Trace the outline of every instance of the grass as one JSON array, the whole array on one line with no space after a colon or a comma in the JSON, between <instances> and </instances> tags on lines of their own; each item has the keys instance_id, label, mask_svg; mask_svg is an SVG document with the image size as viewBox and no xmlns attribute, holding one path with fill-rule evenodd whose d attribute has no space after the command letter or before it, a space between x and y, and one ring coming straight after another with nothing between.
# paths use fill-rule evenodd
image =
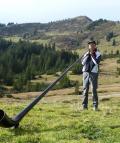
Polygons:
<instances>
[{"instance_id":1,"label":"grass","mask_svg":"<svg viewBox=\"0 0 120 143\"><path fill-rule=\"evenodd\" d=\"M72 32L71 33L66 31L64 32L52 31L54 32L46 32L44 33L48 36L59 36L64 35L62 36L67 35L69 36Z\"/></svg>"},{"instance_id":2,"label":"grass","mask_svg":"<svg viewBox=\"0 0 120 143\"><path fill-rule=\"evenodd\" d=\"M10 36L8 37L4 37L5 40L11 40L13 42L17 42L21 39L24 39L22 37L14 36Z\"/></svg>"},{"instance_id":3,"label":"grass","mask_svg":"<svg viewBox=\"0 0 120 143\"><path fill-rule=\"evenodd\" d=\"M0 143L119 143L120 141L120 97L110 98L107 94L111 95L114 91L120 93L120 86L119 84L120 80L120 76L116 75L116 70L120 65L116 64L117 58L107 59L101 62L101 72L99 78L99 87L98 89L99 95L105 95L106 92L106 97L100 100L100 111L96 112L92 111L92 102L90 99L89 110L87 111L81 111L81 97L73 95L67 95L74 92L74 87L72 88L57 90L49 92L48 97L43 98L41 102L36 106L32 110L22 121L19 128L15 130L16 129L6 129L0 128ZM37 91L36 93L22 93L13 96L21 98L19 99L8 99L6 98L0 99L0 109L3 109L12 117L24 108L30 101L29 99L38 95ZM31 81L34 82L47 82L49 83L53 81L57 78L53 75L42 75L42 78ZM79 80L80 84L82 85L82 75L73 75L69 74L69 78L74 81ZM80 90L82 90L82 86L80 85ZM79 51L83 53L83 50Z\"/></svg>"},{"instance_id":4,"label":"grass","mask_svg":"<svg viewBox=\"0 0 120 143\"><path fill-rule=\"evenodd\" d=\"M14 36L10 36L8 37L4 37L5 40L10 40L14 42L18 42L21 38L23 41L23 38L22 37ZM47 40L39 39L37 40L30 40L30 42L35 42L39 44L45 44L49 43L50 40Z\"/></svg>"},{"instance_id":5,"label":"grass","mask_svg":"<svg viewBox=\"0 0 120 143\"><path fill-rule=\"evenodd\" d=\"M101 62L100 69L99 81L98 92L101 93L108 93L108 94L112 92L120 92L120 83L119 85L120 79L120 75L117 74L117 67L120 67L120 64L116 64L118 63L116 62L118 58L110 58L112 59L107 59ZM40 78L38 78L34 80L31 80L32 83L43 83L41 82L47 83L51 83L57 79L58 77L54 75L48 75L44 74L40 76L42 77ZM74 87L65 89L51 91L47 94L50 95L58 95L62 94L67 95L73 93L74 93L75 89ZM70 70L70 72L68 72L68 77L69 75L70 80L77 81L79 81L80 87L80 92L82 89L82 75L72 75ZM24 97L29 95L29 99L30 97L34 97L37 93L35 92L33 93L29 93L18 94L17 97L21 97L24 94Z\"/></svg>"},{"instance_id":6,"label":"grass","mask_svg":"<svg viewBox=\"0 0 120 143\"><path fill-rule=\"evenodd\" d=\"M103 61L101 61L100 70L99 80L98 93L102 94L119 93L120 91L120 75L117 74L117 68L120 68L120 64L117 63L118 58L112 58L110 59L106 59ZM36 76L36 80L31 80L32 83L43 83L43 82L48 84L53 82L54 81L58 78L56 75L50 75L44 74L40 76L42 77ZM75 90L75 88L73 87L71 88L63 89L50 91L50 92L47 94L51 96L60 95L62 94L67 95L74 94ZM81 92L82 90L82 75L72 75L70 70L68 73L69 78L73 81L79 81L80 86L79 89ZM34 97L40 93L36 92L31 92L29 93L20 93L14 95L18 97L18 98L31 99L29 98ZM9 90L11 90L12 87L8 86L4 86Z\"/></svg>"},{"instance_id":7,"label":"grass","mask_svg":"<svg viewBox=\"0 0 120 143\"><path fill-rule=\"evenodd\" d=\"M116 83L119 84L120 79L120 75L117 74L117 68L120 68L120 64L117 64L117 62L118 58L110 58L112 59L107 59L101 62L100 69L101 73L100 71L99 82L99 84L103 85L107 85Z\"/></svg>"},{"instance_id":8,"label":"grass","mask_svg":"<svg viewBox=\"0 0 120 143\"><path fill-rule=\"evenodd\" d=\"M100 68L101 72L99 78L99 87L98 89L99 95L105 95L107 96L100 101L100 111L95 113L92 109L92 102L90 99L89 110L87 111L81 111L81 99L79 96L67 95L74 92L74 87L72 88L57 90L49 92L48 97L46 97L36 106L32 110L22 121L19 128L15 130L16 129L6 129L0 128L0 143L119 143L120 141L120 97L109 98L106 94L110 95L116 92L120 93L120 77L117 73L117 67L120 67L120 65L116 63L117 57L112 59L107 59L101 62ZM11 117L15 115L25 107L30 101L29 99L39 94L37 93L22 93L13 96L20 97L20 99L8 99L6 98L0 99L0 109L4 109ZM111 42L107 43L104 39L99 46L98 44L99 49L103 54L106 50L110 54L112 49L114 54L119 48L119 46L112 47ZM49 83L53 81L57 78L53 75L42 75L42 78L36 80L32 80L32 82L47 82ZM69 74L69 78L74 81L78 80L80 83L82 85L82 75L73 75ZM78 53L81 54L88 49L85 49L77 50ZM15 41L19 40L19 36L18 38L13 37L12 41L13 40ZM45 43L48 42L39 40L36 42L41 43L41 42ZM120 37L117 37L116 40L118 42L120 41ZM82 90L82 86L81 85L80 90Z\"/></svg>"},{"instance_id":9,"label":"grass","mask_svg":"<svg viewBox=\"0 0 120 143\"><path fill-rule=\"evenodd\" d=\"M120 50L120 37L119 35L117 36L112 38L110 42L108 42L104 39L106 38L100 39L99 38L100 44L97 46L98 48L102 54L110 54L112 52L113 54L116 53L117 50ZM53 36L55 38L57 36L64 36L64 35L68 36L72 34L74 35L76 33L64 32L52 31L54 32L46 32L45 34L48 36ZM51 41L50 37L49 39L44 39L30 40L31 42L35 42L39 44L44 44L44 45L49 43ZM86 50L87 52L87 48L88 46L86 42L86 46L85 44L83 49L83 47L77 48L79 47L75 47L78 49L74 50L73 49L73 53L75 50L78 54L82 55ZM13 36L3 37L7 40L12 40L14 42L18 42L20 38L21 39L24 39L21 37L19 37L16 35L17 36ZM56 45L56 49L59 49L59 44L61 48L61 44L63 44L63 43L55 41ZM116 46L112 46L112 42L114 38L116 42Z\"/></svg>"},{"instance_id":10,"label":"grass","mask_svg":"<svg viewBox=\"0 0 120 143\"><path fill-rule=\"evenodd\" d=\"M120 48L120 36L118 36L113 38L112 37L111 41L107 42L105 39L99 39L100 42L98 46L97 44L97 47L100 51L102 54L111 54L111 53L115 54L118 49L119 52ZM87 51L88 49L88 47L87 42L84 48L82 47L81 46L78 50L77 48L76 51L79 55L81 55ZM116 46L112 46L112 42L114 38L116 42ZM75 51L74 49L73 52Z\"/></svg>"},{"instance_id":11,"label":"grass","mask_svg":"<svg viewBox=\"0 0 120 143\"><path fill-rule=\"evenodd\" d=\"M50 83L54 81L57 77L54 75L50 75L44 74L41 76L42 77L34 80L31 80L31 82L36 83L36 82L39 83L45 82L46 83Z\"/></svg>"},{"instance_id":12,"label":"grass","mask_svg":"<svg viewBox=\"0 0 120 143\"><path fill-rule=\"evenodd\" d=\"M81 102L80 97L74 95L71 99L67 100L64 99L64 96L60 96L62 97L57 101L53 101L53 98L48 98L46 97L36 106L32 110L22 121L19 128L15 130L16 129L4 129L0 128L0 143L119 143L120 139L120 119L119 121L120 115L120 98L111 98L108 100L102 100L100 103L100 111L96 112L92 110L92 102L90 101L89 107L89 111L82 111L81 108ZM29 101L25 100L25 101L18 102L17 100L12 102L13 101L4 100L0 100L0 108L4 109L11 116L12 116L16 114L27 105Z\"/></svg>"},{"instance_id":13,"label":"grass","mask_svg":"<svg viewBox=\"0 0 120 143\"><path fill-rule=\"evenodd\" d=\"M50 39L45 40L41 39L37 39L39 40L31 40L29 41L34 42L40 44L44 44L44 45L49 43L50 41Z\"/></svg>"}]
</instances>

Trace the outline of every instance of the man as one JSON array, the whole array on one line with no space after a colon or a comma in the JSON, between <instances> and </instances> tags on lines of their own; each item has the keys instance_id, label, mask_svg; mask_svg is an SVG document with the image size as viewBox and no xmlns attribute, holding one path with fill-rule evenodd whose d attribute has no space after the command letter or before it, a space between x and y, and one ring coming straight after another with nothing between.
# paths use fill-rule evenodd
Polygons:
<instances>
[{"instance_id":1,"label":"man","mask_svg":"<svg viewBox=\"0 0 120 143\"><path fill-rule=\"evenodd\" d=\"M82 72L83 70L83 94L84 98L82 103L83 109L88 109L88 97L89 85L91 84L92 89L93 101L93 110L97 111L98 109L98 97L97 93L98 81L99 65L101 59L101 55L99 51L98 53L96 46L96 42L94 41L89 41L88 44L88 52L86 52L83 56L82 60L81 60L83 67Z\"/></svg>"}]
</instances>

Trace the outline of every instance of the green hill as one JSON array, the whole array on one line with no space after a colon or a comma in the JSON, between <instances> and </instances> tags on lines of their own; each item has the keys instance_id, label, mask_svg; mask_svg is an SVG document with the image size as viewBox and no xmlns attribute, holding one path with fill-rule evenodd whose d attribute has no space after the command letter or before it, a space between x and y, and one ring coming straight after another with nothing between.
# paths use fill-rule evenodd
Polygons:
<instances>
[{"instance_id":1,"label":"green hill","mask_svg":"<svg viewBox=\"0 0 120 143\"><path fill-rule=\"evenodd\" d=\"M35 41L39 43L56 43L57 48L66 48L73 49L81 47L83 47L86 45L86 41L88 41L88 39L95 39L100 45L101 43L101 41L106 40L106 37L108 37L110 33L113 33L109 40L112 38L116 39L117 43L118 46L120 42L119 40L118 40L120 36L120 24L118 20L118 22L107 20L101 19L94 21L93 21L89 18L85 16L80 16L78 17L72 18L54 22L44 23L33 23L15 24L11 24L5 25L1 24L0 29L0 35L5 37L9 39L15 40L22 39L28 40Z\"/></svg>"}]
</instances>

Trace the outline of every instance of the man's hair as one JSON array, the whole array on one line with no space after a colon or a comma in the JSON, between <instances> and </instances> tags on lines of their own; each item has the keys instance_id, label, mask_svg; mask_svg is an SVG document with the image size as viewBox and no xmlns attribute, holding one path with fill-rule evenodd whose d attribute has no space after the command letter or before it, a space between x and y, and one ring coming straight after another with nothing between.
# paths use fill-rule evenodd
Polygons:
<instances>
[{"instance_id":1,"label":"man's hair","mask_svg":"<svg viewBox=\"0 0 120 143\"><path fill-rule=\"evenodd\" d=\"M88 44L95 44L96 46L96 42L94 41L88 41Z\"/></svg>"}]
</instances>

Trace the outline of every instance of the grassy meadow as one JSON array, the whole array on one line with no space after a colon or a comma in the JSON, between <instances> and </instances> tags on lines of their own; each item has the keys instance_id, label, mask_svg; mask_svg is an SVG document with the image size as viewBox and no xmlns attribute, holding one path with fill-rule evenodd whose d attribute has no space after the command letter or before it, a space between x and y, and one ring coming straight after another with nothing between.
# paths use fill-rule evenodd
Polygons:
<instances>
[{"instance_id":1,"label":"grassy meadow","mask_svg":"<svg viewBox=\"0 0 120 143\"><path fill-rule=\"evenodd\" d=\"M117 68L120 68L120 64L117 63L118 58L113 58L109 59L102 60L100 67L99 84L98 92L100 101L99 112L92 111L92 101L90 97L89 111L82 111L81 107L82 99L81 95L79 96L74 95L75 87L70 88L55 90L48 93L46 97L41 100L28 114L22 121L18 129L8 129L0 128L0 143L120 143L120 76L117 72ZM39 92L31 92L29 93L21 93L13 94L13 98L0 98L0 109L4 109L8 115L12 117L20 111L35 97L41 93ZM111 51L115 52L120 49L120 47L116 45L115 47L111 46L111 42L107 42L106 43L104 39L98 46L102 54L103 53L111 53ZM43 74L40 78L30 81L36 84L36 82L40 83L44 82L46 83L50 83L58 77L54 75L49 75ZM79 81L80 86L78 90L82 91L82 75L72 75L70 71L68 74L70 80ZM76 51L81 55L87 49L77 49ZM12 37L11 41L12 40L16 42L19 40L19 37ZM46 43L47 41L38 40L35 42L42 43ZM117 42L120 43L120 38L117 36ZM55 33L46 33L49 35Z\"/></svg>"},{"instance_id":2,"label":"grassy meadow","mask_svg":"<svg viewBox=\"0 0 120 143\"><path fill-rule=\"evenodd\" d=\"M30 111L26 117L22 120L18 129L8 129L0 128L0 143L119 143L120 141L120 87L119 80L120 82L120 77L117 73L117 67L119 66L117 63L117 57L112 59L107 59L101 62L101 72L99 78L99 86L98 90L100 103L99 108L100 110L96 112L92 110L92 100L90 95L89 110L87 111L82 111L81 105L82 101L82 96L73 95L75 90L74 87L70 88L62 89L51 91ZM35 92L31 92L29 93L23 93L13 94L13 98L4 98L6 97L0 99L0 109L4 109L9 116L12 117L20 111L29 103L33 100L33 98L41 93ZM46 82L50 83L56 79L55 75L44 75L39 79L31 81L34 82ZM68 75L71 80L79 80L80 84L80 90L82 90L82 75L71 75L71 72L69 72Z\"/></svg>"},{"instance_id":3,"label":"grassy meadow","mask_svg":"<svg viewBox=\"0 0 120 143\"><path fill-rule=\"evenodd\" d=\"M89 110L87 111L81 111L81 97L72 95L66 96L61 95L57 97L46 97L35 107L29 113L22 121L18 129L6 129L0 128L0 143L119 143L120 139L120 102L120 97L112 98L113 97L105 98L100 98L100 111L96 112L92 110L92 103L90 99ZM4 109L11 117L16 114L28 104L31 100L23 100L19 101L16 99L9 100L4 99L0 101L0 108Z\"/></svg>"}]
</instances>

